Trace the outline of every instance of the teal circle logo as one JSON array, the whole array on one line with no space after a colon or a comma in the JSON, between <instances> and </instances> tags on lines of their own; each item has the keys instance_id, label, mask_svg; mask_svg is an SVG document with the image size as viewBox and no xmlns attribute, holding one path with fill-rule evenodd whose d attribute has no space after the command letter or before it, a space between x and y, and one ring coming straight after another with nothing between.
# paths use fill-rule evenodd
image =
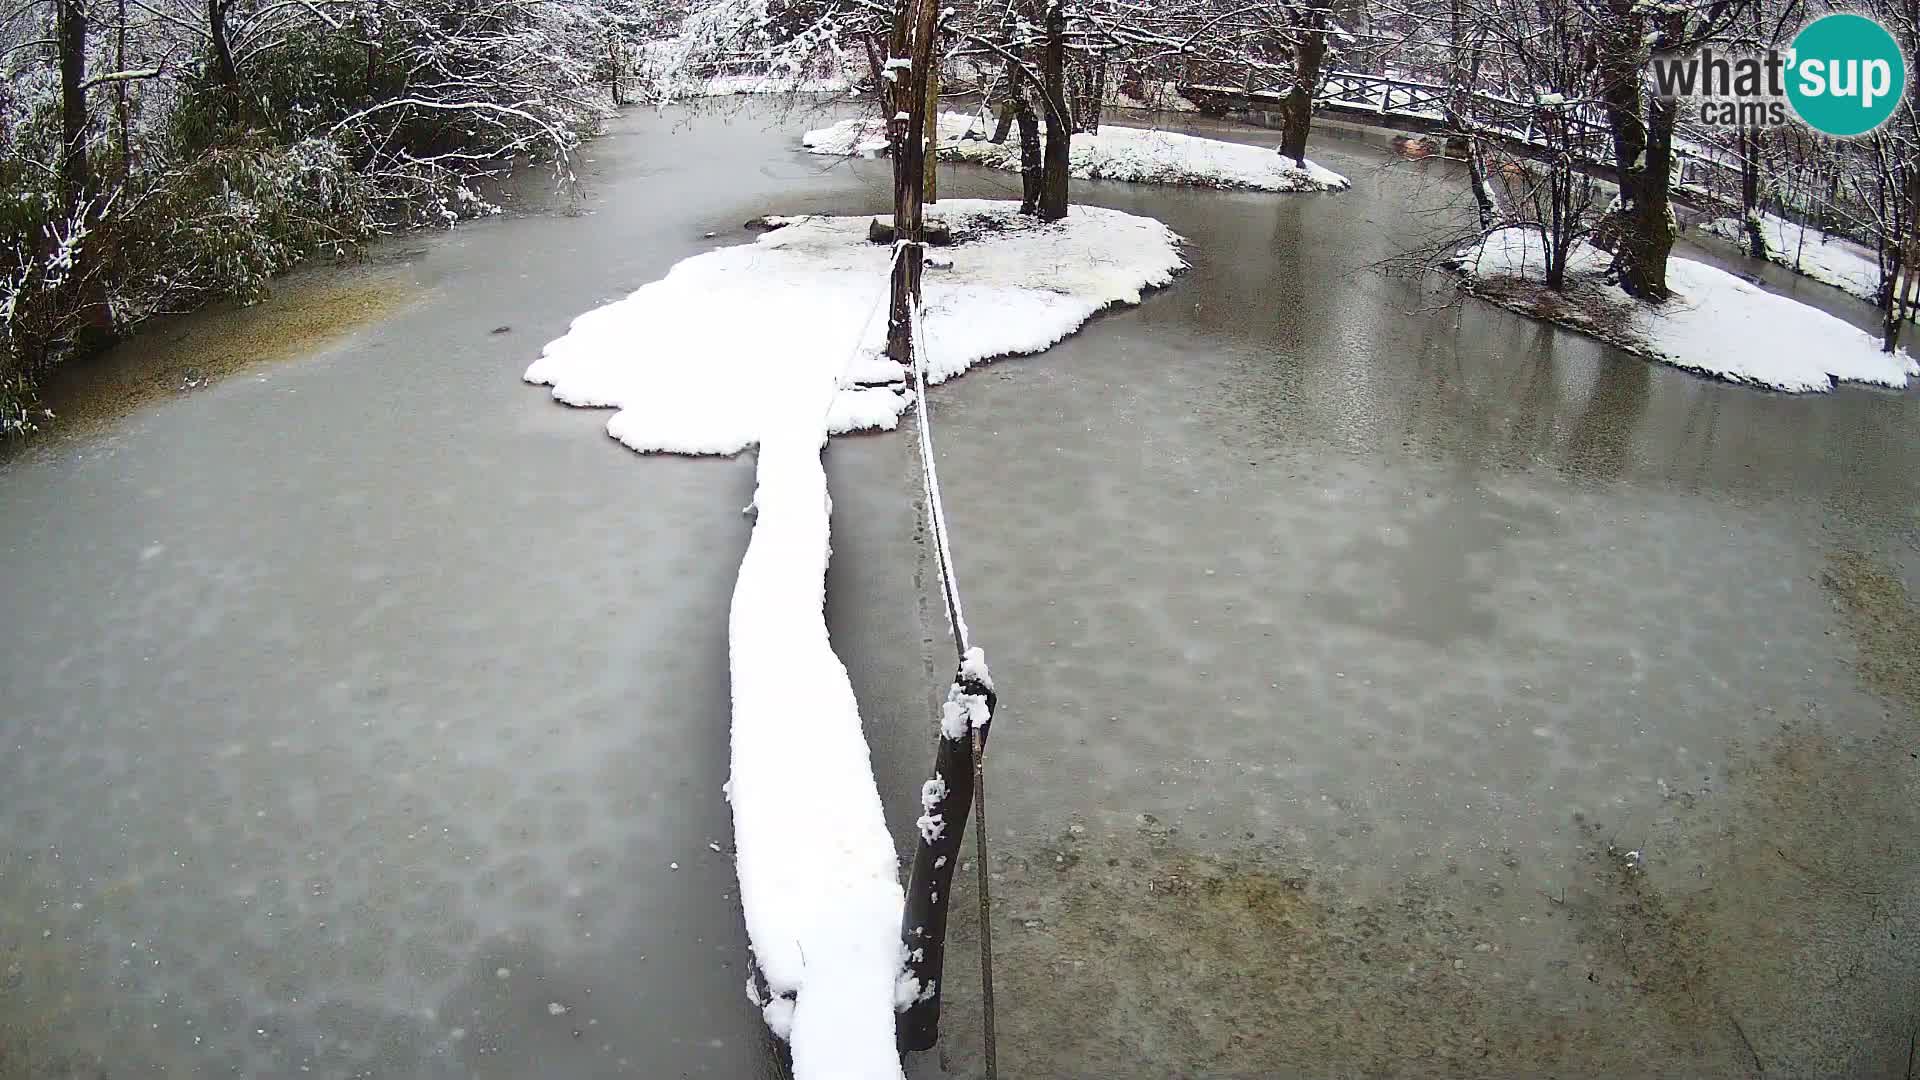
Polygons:
<instances>
[{"instance_id":1,"label":"teal circle logo","mask_svg":"<svg viewBox=\"0 0 1920 1080\"><path fill-rule=\"evenodd\" d=\"M1806 25L1793 40L1786 91L1790 102L1802 120L1817 131L1840 138L1871 133L1893 115L1907 90L1908 73L1898 40L1876 20L1854 14L1840 13L1823 16Z\"/></svg>"}]
</instances>

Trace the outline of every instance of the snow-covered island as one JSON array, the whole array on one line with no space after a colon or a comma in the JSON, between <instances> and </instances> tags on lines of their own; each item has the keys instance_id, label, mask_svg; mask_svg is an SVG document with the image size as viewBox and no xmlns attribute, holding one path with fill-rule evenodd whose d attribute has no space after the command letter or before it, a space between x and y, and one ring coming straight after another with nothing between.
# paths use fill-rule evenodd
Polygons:
<instances>
[{"instance_id":1,"label":"snow-covered island","mask_svg":"<svg viewBox=\"0 0 1920 1080\"><path fill-rule=\"evenodd\" d=\"M901 934L903 894L853 691L829 640L823 612L831 504L819 453L830 433L892 427L912 400L903 369L883 355L891 244L869 242L870 216L763 218L773 228L754 241L692 256L624 299L581 315L524 373L569 405L615 407L607 431L635 450L726 455L757 445L755 524L733 596L728 630L733 711L729 787L742 907L758 973L747 989L772 1030L790 1042L797 1077L898 1080L895 1013L905 958ZM928 209L951 239L927 260L922 352L934 384L992 357L1044 351L1108 305L1139 303L1145 290L1167 284L1184 265L1178 237L1155 219L1076 205L1062 222L1042 223L1004 202L953 199Z\"/></svg>"},{"instance_id":2,"label":"snow-covered island","mask_svg":"<svg viewBox=\"0 0 1920 1080\"><path fill-rule=\"evenodd\" d=\"M728 455L759 442L762 432L790 423L796 392L820 401L820 415L805 418L833 433L894 427L911 400L902 370L883 355L890 246L869 242L870 215L761 218L771 228L754 241L692 256L624 299L583 314L525 371L526 381L552 385L555 398L572 405L617 408L607 432L635 450ZM1106 306L1139 303L1143 290L1167 284L1184 265L1178 237L1158 221L1105 208L1073 205L1066 220L1049 224L1019 213L1015 202L946 200L927 208L928 221L944 226L952 243L931 250L924 280L929 382L939 383L986 359L1044 351Z\"/></svg>"},{"instance_id":3,"label":"snow-covered island","mask_svg":"<svg viewBox=\"0 0 1920 1080\"><path fill-rule=\"evenodd\" d=\"M1566 290L1556 292L1545 287L1546 247L1539 231L1528 226L1499 229L1457 253L1450 264L1463 275L1467 291L1518 311L1574 328L1644 357L1725 380L1787 392L1825 392L1842 380L1902 389L1920 370L1906 350L1884 353L1877 338L1825 312L1762 289L1737 276L1692 260L1673 256L1667 264L1667 281L1674 295L1657 306L1638 301L1605 280L1610 255L1582 241L1569 253Z\"/></svg>"},{"instance_id":4,"label":"snow-covered island","mask_svg":"<svg viewBox=\"0 0 1920 1080\"><path fill-rule=\"evenodd\" d=\"M1096 132L1075 134L1071 140L1069 172L1075 178L1275 192L1338 191L1351 187L1347 177L1307 160L1303 169L1271 149L1162 130L1105 124ZM980 116L948 112L939 115L939 157L1011 172L1020 169L1020 148L1014 136L999 144L989 141L993 124ZM857 156L879 153L888 145L885 123L877 118L843 120L828 127L805 132L801 145L811 153L833 156Z\"/></svg>"}]
</instances>

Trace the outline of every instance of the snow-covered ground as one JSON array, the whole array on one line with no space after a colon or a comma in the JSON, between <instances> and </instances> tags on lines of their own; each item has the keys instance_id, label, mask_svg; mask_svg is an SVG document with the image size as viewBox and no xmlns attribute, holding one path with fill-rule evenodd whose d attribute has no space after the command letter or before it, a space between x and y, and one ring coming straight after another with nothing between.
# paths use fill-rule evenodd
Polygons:
<instances>
[{"instance_id":1,"label":"snow-covered ground","mask_svg":"<svg viewBox=\"0 0 1920 1080\"><path fill-rule=\"evenodd\" d=\"M789 1040L799 1080L899 1078L894 1029L903 899L894 856L847 672L831 648L823 613L830 501L819 452L830 432L893 427L910 400L901 368L882 355L890 246L869 243L867 216L785 218L755 241L695 255L626 298L582 315L524 373L568 404L617 408L607 431L635 450L726 455L757 444L756 521L734 593L729 626L733 710L730 797L744 919L767 995L751 990L771 1029ZM1178 237L1157 221L1102 208L1077 207L1060 223L1042 224L1003 202L952 200L929 209L956 237L924 277L926 351L933 383L995 356L1042 351L1109 305L1139 303L1143 289L1166 284L1183 265Z\"/></svg>"},{"instance_id":2,"label":"snow-covered ground","mask_svg":"<svg viewBox=\"0 0 1920 1080\"><path fill-rule=\"evenodd\" d=\"M1178 83L1168 80L1144 84L1141 88L1143 97L1135 98L1127 94L1116 80L1109 84L1106 101L1107 106L1145 111L1199 112L1198 106L1179 93Z\"/></svg>"},{"instance_id":3,"label":"snow-covered ground","mask_svg":"<svg viewBox=\"0 0 1920 1080\"><path fill-rule=\"evenodd\" d=\"M1351 185L1348 179L1309 160L1303 170L1271 149L1167 131L1106 124L1096 133L1075 134L1071 141L1071 175L1081 178L1266 191L1344 190ZM1020 151L1016 134L999 145L987 141L995 127L990 117L942 112L939 127L940 157L1014 172L1020 168ZM886 124L876 118L846 120L805 134L801 143L810 152L837 157L881 153L887 146Z\"/></svg>"},{"instance_id":4,"label":"snow-covered ground","mask_svg":"<svg viewBox=\"0 0 1920 1080\"><path fill-rule=\"evenodd\" d=\"M715 74L714 53L714 29L709 24L713 11L691 14L679 36L644 43L634 54L632 73L637 83L656 94L673 99L710 96L849 93L857 79L855 71L829 57L750 65L763 70Z\"/></svg>"},{"instance_id":5,"label":"snow-covered ground","mask_svg":"<svg viewBox=\"0 0 1920 1080\"><path fill-rule=\"evenodd\" d=\"M1759 214L1761 231L1768 248L1768 259L1820 282L1834 286L1869 301L1875 300L1879 292L1880 272L1874 253L1865 247L1842 237L1831 236L1817 229L1789 222L1770 214ZM1704 231L1735 242L1745 249L1747 242L1745 223L1736 218L1720 218L1703 225Z\"/></svg>"},{"instance_id":6,"label":"snow-covered ground","mask_svg":"<svg viewBox=\"0 0 1920 1080\"><path fill-rule=\"evenodd\" d=\"M1827 313L1767 291L1722 270L1679 257L1669 259L1667 281L1674 295L1659 307L1639 302L1603 280L1610 255L1583 243L1571 254L1566 296L1556 298L1544 289L1545 246L1538 230L1517 227L1500 230L1460 252L1454 260L1477 293L1581 329L1643 356L1731 381L1791 392L1828 392L1836 380L1904 388L1920 369L1905 349L1890 355L1882 352L1877 338Z\"/></svg>"}]
</instances>

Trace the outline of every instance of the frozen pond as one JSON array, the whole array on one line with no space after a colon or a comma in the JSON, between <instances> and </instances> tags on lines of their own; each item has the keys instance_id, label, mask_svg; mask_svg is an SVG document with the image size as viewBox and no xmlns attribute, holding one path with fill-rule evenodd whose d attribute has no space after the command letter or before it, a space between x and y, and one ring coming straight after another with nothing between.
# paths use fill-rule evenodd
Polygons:
<instances>
[{"instance_id":1,"label":"frozen pond","mask_svg":"<svg viewBox=\"0 0 1920 1080\"><path fill-rule=\"evenodd\" d=\"M1911 668L1920 622L1895 583L1920 573L1920 398L1859 389L1794 399L1695 380L1478 304L1456 307L1365 268L1421 226L1409 211L1453 166L1389 161L1377 145L1326 140L1313 156L1357 181L1345 195L1241 196L1076 183L1076 198L1159 217L1193 241L1193 271L1141 307L1102 318L1044 356L994 363L938 390L945 485L971 618L1005 695L990 758L1002 1069L1009 1076L1540 1075L1901 1075L1920 992L1920 685ZM749 525L750 460L638 459L517 375L574 315L644 283L763 212L879 210L891 197L886 162L832 163L792 149L810 122L636 114L592 146L587 214L525 213L383 245L379 273L408 299L309 351L12 455L0 475L0 1076L774 1076L780 1066L744 994L743 936L728 855L726 605ZM836 500L828 617L861 699L894 832L909 835L947 652L916 515L912 440L889 434L838 440L826 455ZM978 1055L970 924L960 923L944 1052L913 1063L915 1075L972 1075ZM952 171L943 195L1006 196L1016 176Z\"/></svg>"}]
</instances>

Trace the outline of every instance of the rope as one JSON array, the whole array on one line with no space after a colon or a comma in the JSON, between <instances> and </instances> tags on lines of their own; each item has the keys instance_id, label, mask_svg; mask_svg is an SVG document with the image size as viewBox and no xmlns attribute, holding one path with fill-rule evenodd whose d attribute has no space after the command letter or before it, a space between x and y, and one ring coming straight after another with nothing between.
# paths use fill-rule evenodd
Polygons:
<instances>
[{"instance_id":1,"label":"rope","mask_svg":"<svg viewBox=\"0 0 1920 1080\"><path fill-rule=\"evenodd\" d=\"M926 374L930 364L929 340L924 329L920 300L916 297L909 299L910 332L916 347L913 366L918 398L917 422L926 504L949 621L960 662L965 663L971 644L961 604L939 485L931 432L931 413ZM988 868L988 827L983 768L984 748L980 728L969 725L972 751L977 884L980 906L980 960L982 987L984 1059L986 1080L997 1079L997 1050L992 959L990 882Z\"/></svg>"},{"instance_id":2,"label":"rope","mask_svg":"<svg viewBox=\"0 0 1920 1080\"><path fill-rule=\"evenodd\" d=\"M918 403L918 430L923 469L923 482L942 588L958 659L963 660L971 646L969 631L961 605L935 461L931 433L931 413L926 379L930 350L922 322L920 300L914 297L909 301L910 327L916 344L914 370Z\"/></svg>"},{"instance_id":3,"label":"rope","mask_svg":"<svg viewBox=\"0 0 1920 1080\"><path fill-rule=\"evenodd\" d=\"M983 745L978 728L973 728L972 734L976 825L976 861L980 916L981 969L983 1012L983 1037L986 1080L994 1080L997 1076L997 1049L992 962L991 907L987 861L987 822L983 767Z\"/></svg>"}]
</instances>

